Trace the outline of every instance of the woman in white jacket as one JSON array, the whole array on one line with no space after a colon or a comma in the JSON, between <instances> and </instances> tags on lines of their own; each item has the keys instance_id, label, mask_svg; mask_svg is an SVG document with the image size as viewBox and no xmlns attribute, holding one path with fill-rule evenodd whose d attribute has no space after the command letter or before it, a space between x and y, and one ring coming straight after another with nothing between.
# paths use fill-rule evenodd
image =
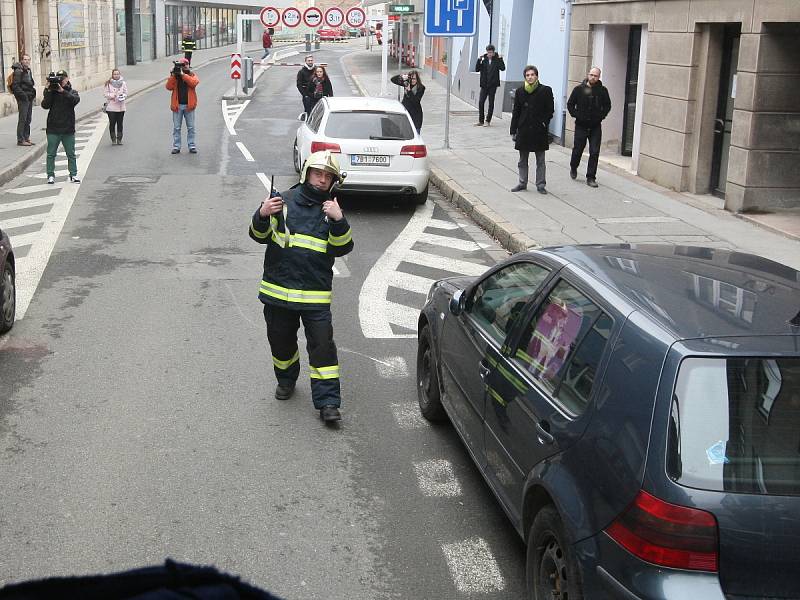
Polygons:
<instances>
[{"instance_id":1,"label":"woman in white jacket","mask_svg":"<svg viewBox=\"0 0 800 600\"><path fill-rule=\"evenodd\" d=\"M118 69L112 71L111 78L106 82L105 89L105 96L107 100L106 110L109 120L109 126L112 145L122 145L123 133L123 121L126 108L126 100L128 91L127 86Z\"/></svg>"}]
</instances>

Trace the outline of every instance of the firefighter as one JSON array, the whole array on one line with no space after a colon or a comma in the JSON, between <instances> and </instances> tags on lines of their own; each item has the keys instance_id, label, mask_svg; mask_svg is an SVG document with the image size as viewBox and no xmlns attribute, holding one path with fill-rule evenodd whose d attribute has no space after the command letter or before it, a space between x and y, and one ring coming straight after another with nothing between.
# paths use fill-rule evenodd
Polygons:
<instances>
[{"instance_id":1,"label":"firefighter","mask_svg":"<svg viewBox=\"0 0 800 600\"><path fill-rule=\"evenodd\" d=\"M287 400L292 396L300 371L297 335L301 319L306 335L313 405L324 422L331 423L341 420L339 367L333 335L331 307L334 258L348 254L353 248L351 229L335 197L331 197L332 186L340 184L344 179L335 156L328 150L312 153L304 164L299 183L280 194L270 193L252 217L249 234L256 242L267 245L259 297L262 303L277 384L274 397L279 400Z\"/></svg>"},{"instance_id":2,"label":"firefighter","mask_svg":"<svg viewBox=\"0 0 800 600\"><path fill-rule=\"evenodd\" d=\"M188 60L189 64L191 64L191 62L193 51L197 49L197 42L193 38L192 34L186 34L183 39L181 43L181 49L184 53L185 58Z\"/></svg>"}]
</instances>

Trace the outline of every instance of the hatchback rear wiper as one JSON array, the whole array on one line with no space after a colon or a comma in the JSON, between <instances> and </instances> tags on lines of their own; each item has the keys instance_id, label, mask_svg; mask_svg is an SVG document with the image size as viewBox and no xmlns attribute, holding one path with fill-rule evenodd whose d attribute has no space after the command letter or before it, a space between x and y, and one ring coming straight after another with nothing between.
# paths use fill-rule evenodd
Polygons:
<instances>
[{"instance_id":1,"label":"hatchback rear wiper","mask_svg":"<svg viewBox=\"0 0 800 600\"><path fill-rule=\"evenodd\" d=\"M369 139L374 140L402 140L407 139L402 137L386 136L370 136Z\"/></svg>"}]
</instances>

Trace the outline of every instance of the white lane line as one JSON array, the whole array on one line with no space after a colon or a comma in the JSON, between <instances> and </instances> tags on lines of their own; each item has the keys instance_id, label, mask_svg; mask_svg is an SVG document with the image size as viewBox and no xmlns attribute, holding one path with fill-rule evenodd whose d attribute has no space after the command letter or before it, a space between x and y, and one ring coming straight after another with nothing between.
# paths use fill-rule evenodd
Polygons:
<instances>
[{"instance_id":1,"label":"white lane line","mask_svg":"<svg viewBox=\"0 0 800 600\"><path fill-rule=\"evenodd\" d=\"M505 582L498 565L486 541L481 538L473 538L461 542L450 544L444 544L442 548L452 576L459 591L466 593L488 593L505 590Z\"/></svg>"},{"instance_id":2,"label":"white lane line","mask_svg":"<svg viewBox=\"0 0 800 600\"><path fill-rule=\"evenodd\" d=\"M439 229L452 230L459 229L460 225L454 222L450 221L446 221L438 219L431 219L429 226Z\"/></svg>"},{"instance_id":3,"label":"white lane line","mask_svg":"<svg viewBox=\"0 0 800 600\"><path fill-rule=\"evenodd\" d=\"M399 271L395 271L389 276L388 285L422 294L427 294L435 280L420 276Z\"/></svg>"},{"instance_id":4,"label":"white lane line","mask_svg":"<svg viewBox=\"0 0 800 600\"><path fill-rule=\"evenodd\" d=\"M401 262L408 262L454 273L475 276L479 275L485 272L489 267L485 265L462 260L438 256L414 250L407 250Z\"/></svg>"},{"instance_id":5,"label":"white lane line","mask_svg":"<svg viewBox=\"0 0 800 600\"><path fill-rule=\"evenodd\" d=\"M456 249L469 252L483 249L489 247L489 244L484 244L473 241L450 237L427 232L423 232L417 241L433 245Z\"/></svg>"},{"instance_id":6,"label":"white lane line","mask_svg":"<svg viewBox=\"0 0 800 600\"><path fill-rule=\"evenodd\" d=\"M255 160L251 154L242 142L236 142L237 146L243 155L245 159L249 162L254 162L254 159Z\"/></svg>"},{"instance_id":7,"label":"white lane line","mask_svg":"<svg viewBox=\"0 0 800 600\"><path fill-rule=\"evenodd\" d=\"M416 404L402 403L392 403L390 407L397 423L400 428L404 430L409 430L420 429L430 427L428 421L423 418Z\"/></svg>"},{"instance_id":8,"label":"white lane line","mask_svg":"<svg viewBox=\"0 0 800 600\"><path fill-rule=\"evenodd\" d=\"M56 170L54 173L56 177L66 176L69 175L68 169L63 169L61 170ZM47 179L47 172L39 173L32 176L33 178L40 179Z\"/></svg>"},{"instance_id":9,"label":"white lane line","mask_svg":"<svg viewBox=\"0 0 800 600\"><path fill-rule=\"evenodd\" d=\"M238 135L237 134L234 127L236 121L250 102L250 100L246 100L240 104L229 105L226 100L222 99L221 103L223 118L229 133L232 136Z\"/></svg>"},{"instance_id":10,"label":"white lane line","mask_svg":"<svg viewBox=\"0 0 800 600\"><path fill-rule=\"evenodd\" d=\"M413 465L420 489L425 496L434 497L456 497L462 494L461 486L455 475L452 465L449 461L442 459L434 459L418 462Z\"/></svg>"},{"instance_id":11,"label":"white lane line","mask_svg":"<svg viewBox=\"0 0 800 600\"><path fill-rule=\"evenodd\" d=\"M678 221L679 219L673 217L661 216L642 216L640 217L627 217L601 218L597 219L597 223L604 224L631 224L654 223L669 223Z\"/></svg>"},{"instance_id":12,"label":"white lane line","mask_svg":"<svg viewBox=\"0 0 800 600\"><path fill-rule=\"evenodd\" d=\"M43 184L47 186L48 190L54 192L54 194L38 198L26 200L21 200L13 202L5 202L0 205L0 215L2 215L2 211L13 210L43 206L55 203L58 199L58 192L61 186L57 184ZM66 184L65 182L62 186Z\"/></svg>"},{"instance_id":13,"label":"white lane line","mask_svg":"<svg viewBox=\"0 0 800 600\"><path fill-rule=\"evenodd\" d=\"M271 183L270 178L267 177L265 173L257 172L256 175L262 183L265 188L270 192L271 190Z\"/></svg>"},{"instance_id":14,"label":"white lane line","mask_svg":"<svg viewBox=\"0 0 800 600\"><path fill-rule=\"evenodd\" d=\"M0 222L2 222L4 228L8 228L21 227L41 223L49 219L49 210L44 212L33 215L26 216L7 219L3 218L3 213L0 213ZM14 245L17 245L16 239L13 240Z\"/></svg>"},{"instance_id":15,"label":"white lane line","mask_svg":"<svg viewBox=\"0 0 800 600\"><path fill-rule=\"evenodd\" d=\"M346 261L348 257L340 257L336 259L336 263L333 268L334 276L337 277L350 277L351 273L348 266Z\"/></svg>"},{"instance_id":16,"label":"white lane line","mask_svg":"<svg viewBox=\"0 0 800 600\"><path fill-rule=\"evenodd\" d=\"M399 356L394 356L392 357L387 357L384 363L376 363L376 366L379 376L385 379L402 379L408 376L409 374L408 366L404 358Z\"/></svg>"}]
</instances>

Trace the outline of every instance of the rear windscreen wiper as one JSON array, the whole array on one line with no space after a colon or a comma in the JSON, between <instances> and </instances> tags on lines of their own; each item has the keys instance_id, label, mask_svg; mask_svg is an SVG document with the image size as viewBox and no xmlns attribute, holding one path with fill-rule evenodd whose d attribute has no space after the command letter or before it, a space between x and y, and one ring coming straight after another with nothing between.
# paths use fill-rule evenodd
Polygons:
<instances>
[{"instance_id":1,"label":"rear windscreen wiper","mask_svg":"<svg viewBox=\"0 0 800 600\"><path fill-rule=\"evenodd\" d=\"M374 136L370 135L369 139L374 140L404 140L408 138L389 136Z\"/></svg>"}]
</instances>

